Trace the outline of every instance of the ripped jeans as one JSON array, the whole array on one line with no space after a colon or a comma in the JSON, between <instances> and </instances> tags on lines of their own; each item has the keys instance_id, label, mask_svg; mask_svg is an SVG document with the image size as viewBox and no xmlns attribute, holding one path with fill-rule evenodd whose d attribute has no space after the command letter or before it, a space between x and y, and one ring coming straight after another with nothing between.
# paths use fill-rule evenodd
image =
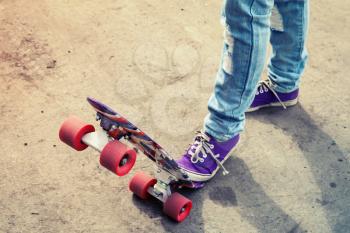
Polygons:
<instances>
[{"instance_id":1,"label":"ripped jeans","mask_svg":"<svg viewBox=\"0 0 350 233\"><path fill-rule=\"evenodd\" d=\"M287 93L299 88L300 77L303 72L307 59L307 52L305 46L308 24L309 13L308 0L225 0L222 12L222 22L225 28L224 33L224 43L220 67L217 73L215 87L208 103L209 113L204 120L204 130L218 140L223 141L228 140L243 130L245 119L245 112L252 102L255 95L256 88L264 67L268 38L272 46L272 53L268 65L268 76L276 86L275 90L282 93ZM280 20L280 24L274 27L271 15L275 18Z\"/></svg>"}]
</instances>

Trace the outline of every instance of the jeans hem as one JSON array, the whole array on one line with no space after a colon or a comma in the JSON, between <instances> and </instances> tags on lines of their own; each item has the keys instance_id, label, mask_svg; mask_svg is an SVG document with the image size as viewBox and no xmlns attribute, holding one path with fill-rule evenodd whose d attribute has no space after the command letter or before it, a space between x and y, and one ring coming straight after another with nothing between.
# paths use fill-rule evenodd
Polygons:
<instances>
[{"instance_id":1,"label":"jeans hem","mask_svg":"<svg viewBox=\"0 0 350 233\"><path fill-rule=\"evenodd\" d=\"M273 87L273 90L277 91L275 92L286 94L294 91L300 88L297 86L293 88L284 88L280 87L277 85Z\"/></svg>"},{"instance_id":2,"label":"jeans hem","mask_svg":"<svg viewBox=\"0 0 350 233\"><path fill-rule=\"evenodd\" d=\"M298 89L299 88L299 84L300 76L296 83L293 84L295 85L290 85L288 86L292 86L287 88L280 86L278 82L274 81L273 81L272 77L276 77L273 79L279 79L279 77L278 76L274 74L270 71L268 75L268 77L271 81L273 84L273 90L274 90L280 93L289 93L294 91Z\"/></svg>"},{"instance_id":3,"label":"jeans hem","mask_svg":"<svg viewBox=\"0 0 350 233\"><path fill-rule=\"evenodd\" d=\"M208 134L216 139L216 140L221 142L226 141L230 139L239 134L239 132L235 133L231 135L230 133L230 135L226 134L221 134L209 129L208 127L204 126L204 132L208 133Z\"/></svg>"}]
</instances>

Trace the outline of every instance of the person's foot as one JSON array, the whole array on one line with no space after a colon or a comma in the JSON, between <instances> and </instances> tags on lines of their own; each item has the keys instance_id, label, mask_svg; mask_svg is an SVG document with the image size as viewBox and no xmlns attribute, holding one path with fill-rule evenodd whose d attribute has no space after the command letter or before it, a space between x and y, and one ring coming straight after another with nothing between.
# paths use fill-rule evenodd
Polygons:
<instances>
[{"instance_id":1,"label":"person's foot","mask_svg":"<svg viewBox=\"0 0 350 233\"><path fill-rule=\"evenodd\" d=\"M263 80L265 81L260 81L257 90L255 97L251 105L247 111L245 112L252 112L258 110L262 108L269 107L281 106L284 108L295 105L298 101L298 97L299 89L297 89L291 92L287 93L281 93L273 90L271 81L269 80Z\"/></svg>"},{"instance_id":2,"label":"person's foot","mask_svg":"<svg viewBox=\"0 0 350 233\"><path fill-rule=\"evenodd\" d=\"M223 169L223 173L226 174L229 172L224 168L223 164L229 156L231 151L235 148L239 140L239 134L224 142L220 142L208 134L203 132L199 132L194 139L194 141L186 151L184 155L177 161L178 165L187 172L189 176L192 181L202 182L206 181L210 179L216 174L220 167Z\"/></svg>"}]
</instances>

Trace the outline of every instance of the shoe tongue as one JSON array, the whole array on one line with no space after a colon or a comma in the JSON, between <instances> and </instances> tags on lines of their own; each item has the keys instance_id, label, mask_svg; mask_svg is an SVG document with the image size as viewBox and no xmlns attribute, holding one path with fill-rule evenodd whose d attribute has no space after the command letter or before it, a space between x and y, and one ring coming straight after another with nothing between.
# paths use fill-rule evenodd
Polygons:
<instances>
[{"instance_id":1,"label":"shoe tongue","mask_svg":"<svg viewBox=\"0 0 350 233\"><path fill-rule=\"evenodd\" d=\"M208 133L206 132L202 133L208 138L205 138L207 141L211 143L212 141L216 141L215 138Z\"/></svg>"},{"instance_id":2,"label":"shoe tongue","mask_svg":"<svg viewBox=\"0 0 350 233\"><path fill-rule=\"evenodd\" d=\"M191 155L188 152L190 151L194 153L195 153L196 147L197 149L200 145L202 139L200 139L201 135L199 134L195 139L194 141L189 147L187 151L186 156L187 158L191 159ZM204 138L206 142L210 144L214 144L217 145L219 141L218 141L208 133L206 132L201 133L204 134L202 137L205 136L208 138ZM198 153L201 154L201 152Z\"/></svg>"},{"instance_id":3,"label":"shoe tongue","mask_svg":"<svg viewBox=\"0 0 350 233\"><path fill-rule=\"evenodd\" d=\"M208 142L211 144L216 145L216 146L226 142L227 141L221 141L216 139L212 136L210 134L206 133L210 140Z\"/></svg>"}]
</instances>

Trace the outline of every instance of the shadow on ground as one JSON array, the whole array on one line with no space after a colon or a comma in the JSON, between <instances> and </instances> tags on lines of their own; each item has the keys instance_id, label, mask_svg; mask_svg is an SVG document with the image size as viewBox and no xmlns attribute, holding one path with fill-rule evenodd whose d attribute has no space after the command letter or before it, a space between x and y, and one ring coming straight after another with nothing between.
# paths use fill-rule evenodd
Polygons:
<instances>
[{"instance_id":1,"label":"shadow on ground","mask_svg":"<svg viewBox=\"0 0 350 233\"><path fill-rule=\"evenodd\" d=\"M283 110L276 108L272 108L249 114L248 118L251 117L264 123L272 124L280 129L294 141L297 143L308 163L310 169L322 193L322 200L314 200L323 206L327 217L328 222L333 232L337 233L350 232L350 165L348 160L345 155L344 151L340 148L334 139L317 125L315 121L305 110L301 105Z\"/></svg>"},{"instance_id":2,"label":"shadow on ground","mask_svg":"<svg viewBox=\"0 0 350 233\"><path fill-rule=\"evenodd\" d=\"M160 218L162 226L167 232L204 232L204 221L202 215L203 200L209 199L217 204L227 207L236 207L243 218L256 228L258 232L285 232L292 233L307 232L306 229L302 229L299 223L286 213L265 193L263 189L253 178L246 164L242 159L235 157L226 162L225 167L231 171L229 175L223 176L219 174L213 179L201 190L183 190L182 193L193 201L193 209L190 216L180 225L163 216L161 208L157 201L144 202L135 197L133 199L134 205L146 213L152 218ZM246 117L255 119L265 123L272 124L280 128L298 144L309 164L309 168L313 173L322 193L322 200L314 200L324 206L329 224L333 232L342 233L349 229L350 219L350 184L348 178L350 171L349 162L332 137L319 128L304 109L300 105L283 111L276 109L262 110L256 113L251 113ZM184 231L183 224L186 224L186 230Z\"/></svg>"},{"instance_id":3,"label":"shadow on ground","mask_svg":"<svg viewBox=\"0 0 350 233\"><path fill-rule=\"evenodd\" d=\"M162 218L161 222L164 228L167 232L204 232L204 221L202 217L202 211L203 201L208 198L217 204L227 207L239 207L240 214L252 225L260 232L288 232L292 233L297 232L304 232L299 226L299 224L289 216L270 198L266 194L260 185L255 181L243 160L236 157L226 162L225 166L231 171L229 175L224 176L219 174L212 180L201 190L183 190L182 193L193 201L193 209L191 214L185 222L181 224L173 222L167 218ZM162 215L160 205L155 201L151 201L146 203L134 197L134 203L140 210L145 211L150 217L158 217ZM184 231L183 224L186 224L186 230Z\"/></svg>"}]
</instances>

